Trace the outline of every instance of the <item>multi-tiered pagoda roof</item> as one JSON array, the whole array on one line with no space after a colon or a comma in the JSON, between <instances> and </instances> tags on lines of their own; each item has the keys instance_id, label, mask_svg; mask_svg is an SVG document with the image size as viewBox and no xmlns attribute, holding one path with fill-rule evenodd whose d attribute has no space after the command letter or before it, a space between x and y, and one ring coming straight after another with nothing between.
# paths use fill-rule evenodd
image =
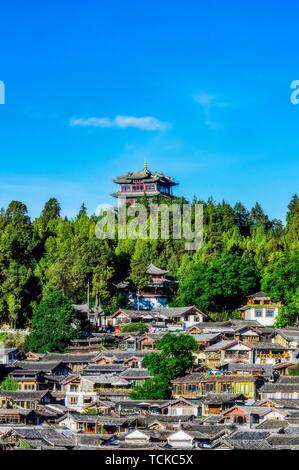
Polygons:
<instances>
[{"instance_id":1,"label":"multi-tiered pagoda roof","mask_svg":"<svg viewBox=\"0 0 299 470\"><path fill-rule=\"evenodd\" d=\"M156 197L160 195L166 197L173 197L172 187L178 185L173 178L160 172L153 172L148 169L146 161L142 170L135 172L130 172L125 175L119 176L113 180L119 187L118 191L112 195L115 197L126 197L129 202L135 202L135 199L145 196L148 197Z\"/></svg>"}]
</instances>

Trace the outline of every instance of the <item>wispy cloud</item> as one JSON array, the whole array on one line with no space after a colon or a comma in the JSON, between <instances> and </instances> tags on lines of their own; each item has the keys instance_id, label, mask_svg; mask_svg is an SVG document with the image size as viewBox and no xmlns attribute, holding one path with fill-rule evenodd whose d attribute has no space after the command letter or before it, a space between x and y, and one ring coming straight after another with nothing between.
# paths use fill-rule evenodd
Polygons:
<instances>
[{"instance_id":1,"label":"wispy cloud","mask_svg":"<svg viewBox=\"0 0 299 470\"><path fill-rule=\"evenodd\" d=\"M211 115L214 109L224 108L228 107L228 104L222 101L220 101L216 95L209 94L202 92L193 96L194 101L200 105L203 111L205 119L205 123L207 127L214 129L221 128L222 124L216 120L212 119Z\"/></svg>"},{"instance_id":2,"label":"wispy cloud","mask_svg":"<svg viewBox=\"0 0 299 470\"><path fill-rule=\"evenodd\" d=\"M161 121L153 116L138 117L134 116L119 115L113 118L107 117L72 118L70 120L70 126L75 127L90 127L113 128L118 128L122 129L129 128L133 128L148 131L163 131L171 127L171 123L165 121Z\"/></svg>"}]
</instances>

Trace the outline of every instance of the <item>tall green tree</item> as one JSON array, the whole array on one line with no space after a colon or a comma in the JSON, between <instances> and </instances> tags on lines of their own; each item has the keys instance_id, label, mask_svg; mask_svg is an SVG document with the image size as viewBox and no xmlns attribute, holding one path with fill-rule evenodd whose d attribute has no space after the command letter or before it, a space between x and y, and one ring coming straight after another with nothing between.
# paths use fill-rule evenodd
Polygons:
<instances>
[{"instance_id":1,"label":"tall green tree","mask_svg":"<svg viewBox=\"0 0 299 470\"><path fill-rule=\"evenodd\" d=\"M80 321L77 317L70 300L60 292L52 292L46 296L36 308L34 309L30 333L26 338L25 347L29 350L42 353L49 352L64 352L72 339L78 339L81 335L81 326Z\"/></svg>"},{"instance_id":2,"label":"tall green tree","mask_svg":"<svg viewBox=\"0 0 299 470\"><path fill-rule=\"evenodd\" d=\"M186 369L192 365L192 351L196 351L198 347L195 340L192 336L184 334L177 335L171 334L167 334L155 343L160 352L153 352L145 356L143 362L147 368L152 378L143 385L135 388L130 394L131 398L138 399L164 399L168 397L170 390L171 380L185 373Z\"/></svg>"}]
</instances>

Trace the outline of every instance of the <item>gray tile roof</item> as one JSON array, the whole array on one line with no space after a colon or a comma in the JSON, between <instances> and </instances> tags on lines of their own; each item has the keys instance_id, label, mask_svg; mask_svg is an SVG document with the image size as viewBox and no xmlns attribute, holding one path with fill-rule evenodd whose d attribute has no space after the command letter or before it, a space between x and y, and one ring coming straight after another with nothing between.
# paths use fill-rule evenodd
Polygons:
<instances>
[{"instance_id":1,"label":"gray tile roof","mask_svg":"<svg viewBox=\"0 0 299 470\"><path fill-rule=\"evenodd\" d=\"M43 361L45 360L35 362L35 361L26 360L24 361L19 361L14 365L15 369L16 370L20 369L28 372L40 372L51 373L54 369L60 365L62 361L53 358L51 361Z\"/></svg>"},{"instance_id":2,"label":"gray tile roof","mask_svg":"<svg viewBox=\"0 0 299 470\"><path fill-rule=\"evenodd\" d=\"M237 400L242 400L242 394L241 394L219 393L221 394L209 394L202 398L202 403L207 404L218 404L236 401Z\"/></svg>"},{"instance_id":3,"label":"gray tile roof","mask_svg":"<svg viewBox=\"0 0 299 470\"><path fill-rule=\"evenodd\" d=\"M211 352L218 351L222 349L225 349L236 344L238 344L238 341L233 339L229 340L223 340L213 345L209 346L206 348L205 349L206 352Z\"/></svg>"},{"instance_id":4,"label":"gray tile roof","mask_svg":"<svg viewBox=\"0 0 299 470\"><path fill-rule=\"evenodd\" d=\"M260 389L261 394L262 393L267 392L280 392L278 391L285 392L299 392L299 385L296 383L281 383L275 382L277 383L267 383L263 385Z\"/></svg>"},{"instance_id":5,"label":"gray tile roof","mask_svg":"<svg viewBox=\"0 0 299 470\"><path fill-rule=\"evenodd\" d=\"M44 361L53 361L67 363L87 363L92 362L100 355L99 352L95 352L91 353L74 354L66 353L48 353L41 359Z\"/></svg>"},{"instance_id":6,"label":"gray tile roof","mask_svg":"<svg viewBox=\"0 0 299 470\"><path fill-rule=\"evenodd\" d=\"M269 444L273 447L282 447L286 448L290 446L294 446L299 447L299 434L295 435L292 435L278 434L276 435L271 435L267 440Z\"/></svg>"},{"instance_id":7,"label":"gray tile roof","mask_svg":"<svg viewBox=\"0 0 299 470\"><path fill-rule=\"evenodd\" d=\"M151 263L146 270L146 273L150 275L163 275L168 273L169 271L161 269L157 267L153 264Z\"/></svg>"},{"instance_id":8,"label":"gray tile roof","mask_svg":"<svg viewBox=\"0 0 299 470\"><path fill-rule=\"evenodd\" d=\"M232 436L231 434L230 439L235 440L261 440L269 438L271 436L270 432L264 431L237 431Z\"/></svg>"},{"instance_id":9,"label":"gray tile roof","mask_svg":"<svg viewBox=\"0 0 299 470\"><path fill-rule=\"evenodd\" d=\"M251 341L250 344L256 349L263 350L261 349L270 350L275 350L288 351L286 350L288 349L283 346L275 343L258 341L259 342L253 341Z\"/></svg>"},{"instance_id":10,"label":"gray tile roof","mask_svg":"<svg viewBox=\"0 0 299 470\"><path fill-rule=\"evenodd\" d=\"M236 371L248 371L248 372L252 371L256 372L258 371L263 372L263 375L270 376L272 375L273 367L271 364L252 364L246 363L248 364L238 363L229 363L221 366L221 368L224 368L231 372Z\"/></svg>"},{"instance_id":11,"label":"gray tile roof","mask_svg":"<svg viewBox=\"0 0 299 470\"><path fill-rule=\"evenodd\" d=\"M272 419L267 419L261 423L259 423L256 427L257 430L274 431L278 432L283 429L287 428L289 426L288 422L284 420Z\"/></svg>"},{"instance_id":12,"label":"gray tile roof","mask_svg":"<svg viewBox=\"0 0 299 470\"><path fill-rule=\"evenodd\" d=\"M119 374L119 376L124 378L131 379L147 379L151 377L147 369L143 368L127 368L127 369Z\"/></svg>"},{"instance_id":13,"label":"gray tile roof","mask_svg":"<svg viewBox=\"0 0 299 470\"><path fill-rule=\"evenodd\" d=\"M25 401L23 400L33 401L37 400L37 401L41 400L44 396L48 394L51 395L51 394L48 390L38 391L6 391L0 390L0 397L8 397L6 398L12 399L16 401Z\"/></svg>"},{"instance_id":14,"label":"gray tile roof","mask_svg":"<svg viewBox=\"0 0 299 470\"><path fill-rule=\"evenodd\" d=\"M238 450L271 450L272 448L270 444L265 440L264 439L256 440L249 440L243 439L245 440L237 439L239 440L234 440L230 438L226 438L223 442L223 443L228 445L231 449Z\"/></svg>"}]
</instances>

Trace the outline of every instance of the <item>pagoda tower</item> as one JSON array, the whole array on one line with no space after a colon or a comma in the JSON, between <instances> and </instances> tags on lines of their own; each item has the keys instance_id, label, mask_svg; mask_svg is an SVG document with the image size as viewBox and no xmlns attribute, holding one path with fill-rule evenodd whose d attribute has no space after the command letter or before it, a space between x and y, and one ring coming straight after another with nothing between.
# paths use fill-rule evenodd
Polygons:
<instances>
[{"instance_id":1,"label":"pagoda tower","mask_svg":"<svg viewBox=\"0 0 299 470\"><path fill-rule=\"evenodd\" d=\"M132 204L144 197L152 199L161 196L169 198L173 198L173 187L178 185L173 178L160 172L153 172L148 169L147 163L145 160L143 169L136 172L130 172L113 180L118 186L118 191L112 194L115 198L126 198L128 203Z\"/></svg>"}]
</instances>

